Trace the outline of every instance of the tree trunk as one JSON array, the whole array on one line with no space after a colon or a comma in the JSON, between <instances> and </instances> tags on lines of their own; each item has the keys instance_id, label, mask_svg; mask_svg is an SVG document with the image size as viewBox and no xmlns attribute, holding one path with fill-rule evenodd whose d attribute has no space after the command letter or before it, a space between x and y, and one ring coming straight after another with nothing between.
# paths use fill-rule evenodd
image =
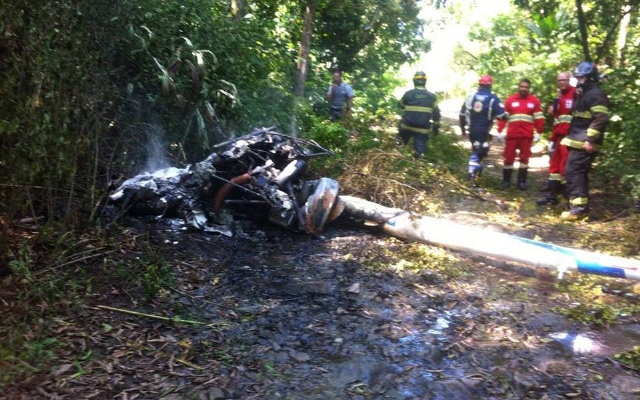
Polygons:
<instances>
[{"instance_id":1,"label":"tree trunk","mask_svg":"<svg viewBox=\"0 0 640 400\"><path fill-rule=\"evenodd\" d=\"M232 0L231 9L233 17L233 20L237 22L238 21L242 19L246 14L246 0Z\"/></svg>"},{"instance_id":2,"label":"tree trunk","mask_svg":"<svg viewBox=\"0 0 640 400\"><path fill-rule=\"evenodd\" d=\"M626 44L627 37L631 20L631 7L627 5L623 7L623 17L620 24L620 28L618 33L616 61L618 66L623 62L623 54Z\"/></svg>"},{"instance_id":3,"label":"tree trunk","mask_svg":"<svg viewBox=\"0 0 640 400\"><path fill-rule=\"evenodd\" d=\"M614 38L617 33L617 39L615 53L611 52L609 53L609 57L614 59L608 60L615 65L620 65L622 50L625 46L627 34L631 18L630 13L635 6L624 5L622 8L619 16L615 23L610 26L608 33L601 45L600 44L595 62L599 62L601 60L607 49L611 48Z\"/></svg>"},{"instance_id":4,"label":"tree trunk","mask_svg":"<svg viewBox=\"0 0 640 400\"><path fill-rule=\"evenodd\" d=\"M576 6L578 18L579 26L580 33L581 43L583 49L584 61L591 61L591 59L588 42L588 37L586 17L585 17L583 8L582 7L582 0L576 0Z\"/></svg>"},{"instance_id":5,"label":"tree trunk","mask_svg":"<svg viewBox=\"0 0 640 400\"><path fill-rule=\"evenodd\" d=\"M308 74L308 63L314 25L314 18L317 6L316 1L314 0L307 0L305 8L303 29L298 58L296 73L296 78L294 84L294 95L297 97L303 97L305 85Z\"/></svg>"}]
</instances>

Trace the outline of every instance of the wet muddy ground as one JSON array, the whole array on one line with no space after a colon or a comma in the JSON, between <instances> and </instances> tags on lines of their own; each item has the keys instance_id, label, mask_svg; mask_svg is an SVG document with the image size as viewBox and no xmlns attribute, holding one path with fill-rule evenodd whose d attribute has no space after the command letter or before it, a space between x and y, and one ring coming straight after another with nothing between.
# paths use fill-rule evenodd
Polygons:
<instances>
[{"instance_id":1,"label":"wet muddy ground","mask_svg":"<svg viewBox=\"0 0 640 400\"><path fill-rule=\"evenodd\" d=\"M65 313L42 313L50 333L65 350L33 379L12 382L0 390L2 399L162 399L166 400L279 399L567 399L628 400L640 398L640 374L617 361L613 356L640 343L640 319L623 315L616 323L601 329L572 321L555 310L576 306L571 294L561 290L554 272L402 241L336 225L319 235L304 235L240 220L233 226L232 236L186 230L168 220L129 225L121 234L123 262L92 271L93 287L82 304L69 304ZM142 289L131 292L126 264L134 263L149 245L172 271L173 283L146 300ZM630 283L605 278L601 279L611 301L622 297L634 301ZM425 246L438 269L414 269L403 255ZM463 209L446 217L468 224L487 225L483 217ZM551 238L553 233L538 227L522 227L518 234ZM481 196L498 200L500 196L480 190ZM443 273L442 265L456 267L455 273ZM148 279L159 279L160 274L149 274ZM9 288L2 297L11 299ZM469 202L483 201L470 196Z\"/></svg>"},{"instance_id":2,"label":"wet muddy ground","mask_svg":"<svg viewBox=\"0 0 640 400\"><path fill-rule=\"evenodd\" d=\"M451 279L434 273L403 271L393 253L410 244L372 234L336 228L314 237L247 225L234 237L183 231L165 223L154 225L151 232L130 230L131 240L144 237L161 250L175 273L177 285L149 302L142 301L142 293L129 293L117 282L106 292L96 293L92 301L56 324L55 332L67 341L70 358L37 380L5 388L4 398L241 399L558 399L636 399L640 391L640 376L612 359L614 353L629 349L640 340L640 322L629 319L600 332L579 325L552 311L553 307L570 306L572 298L557 291L554 273L461 254L457 256L470 267L462 274ZM169 318L176 316L199 323L191 324L123 313L126 309ZM90 353L84 361L77 358Z\"/></svg>"}]
</instances>

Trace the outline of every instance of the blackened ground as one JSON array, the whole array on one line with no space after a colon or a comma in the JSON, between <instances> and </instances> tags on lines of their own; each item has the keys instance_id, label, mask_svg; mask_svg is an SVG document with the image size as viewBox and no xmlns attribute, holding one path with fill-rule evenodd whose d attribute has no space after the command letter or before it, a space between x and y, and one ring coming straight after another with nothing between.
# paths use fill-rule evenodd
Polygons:
<instances>
[{"instance_id":1,"label":"blackened ground","mask_svg":"<svg viewBox=\"0 0 640 400\"><path fill-rule=\"evenodd\" d=\"M175 288L161 291L152 301L145 301L143 292L128 292L126 281L95 282L99 288L86 304L73 308L52 325L52 335L66 342L67 354L34 379L7 385L2 392L3 398L281 399L475 399L530 398L633 399L640 383L637 373L625 368L611 357L615 352L629 348L640 336L640 323L631 317L603 332L590 330L552 311L554 307L567 307L571 299L558 291L553 273L462 254L454 255L461 268L456 277L405 268L395 254L415 245L360 231L331 228L321 235L294 234L274 228L257 227L248 222L235 225L235 237L180 230L165 222L147 225L141 230L130 228L123 239L131 240L129 251L134 253L143 246L153 246L175 275ZM586 333L595 341L594 347L577 354L568 339L552 337L559 332ZM125 309L173 319L166 322L147 316L124 313ZM175 320L175 316L201 323L196 325Z\"/></svg>"}]
</instances>

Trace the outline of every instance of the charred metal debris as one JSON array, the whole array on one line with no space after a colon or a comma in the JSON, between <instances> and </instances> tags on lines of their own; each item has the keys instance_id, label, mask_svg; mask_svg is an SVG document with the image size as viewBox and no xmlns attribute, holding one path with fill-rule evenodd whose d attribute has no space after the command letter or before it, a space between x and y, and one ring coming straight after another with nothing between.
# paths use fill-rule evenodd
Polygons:
<instances>
[{"instance_id":1,"label":"charred metal debris","mask_svg":"<svg viewBox=\"0 0 640 400\"><path fill-rule=\"evenodd\" d=\"M309 158L323 156L332 156L333 152L324 148L315 142L277 133L273 127L253 130L248 134L214 146L214 152L203 161L181 168L172 167L137 175L125 181L109 195L109 207L113 208L117 215L150 216L157 218L181 218L190 226L202 230L220 232L219 226L224 223L227 210L241 210L255 217L266 217L270 223L289 229L313 233L322 231L326 223L337 217L342 209L337 199L339 188L337 181L327 178L312 180L303 180Z\"/></svg>"}]
</instances>

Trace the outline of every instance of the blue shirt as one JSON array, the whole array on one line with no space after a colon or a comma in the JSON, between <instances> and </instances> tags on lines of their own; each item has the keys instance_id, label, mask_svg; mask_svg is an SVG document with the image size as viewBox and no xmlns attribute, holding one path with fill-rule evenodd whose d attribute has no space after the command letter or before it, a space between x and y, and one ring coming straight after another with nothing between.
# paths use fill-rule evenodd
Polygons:
<instances>
[{"instance_id":1,"label":"blue shirt","mask_svg":"<svg viewBox=\"0 0 640 400\"><path fill-rule=\"evenodd\" d=\"M350 85L342 81L341 85L336 88L332 98L330 104L332 108L341 109L346 108L346 103L349 98L354 97L355 93ZM332 93L332 86L329 86L327 93L328 96Z\"/></svg>"}]
</instances>

